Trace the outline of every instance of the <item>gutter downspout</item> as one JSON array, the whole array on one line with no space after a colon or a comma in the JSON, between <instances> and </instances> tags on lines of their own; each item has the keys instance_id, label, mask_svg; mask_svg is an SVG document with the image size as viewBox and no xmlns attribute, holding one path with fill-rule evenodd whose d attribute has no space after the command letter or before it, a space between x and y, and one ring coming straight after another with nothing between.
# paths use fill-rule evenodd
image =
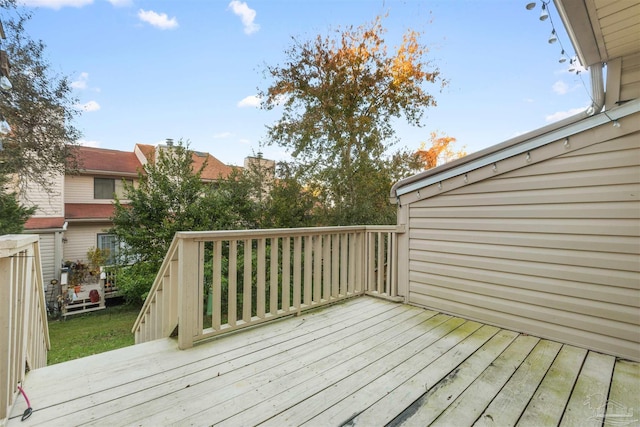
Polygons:
<instances>
[{"instance_id":1,"label":"gutter downspout","mask_svg":"<svg viewBox=\"0 0 640 427\"><path fill-rule=\"evenodd\" d=\"M398 181L392 187L390 193L390 202L396 205L399 201L399 197L397 190L403 187L449 169L460 166L490 154L497 152L501 150L521 143L528 140L569 125L601 112L604 106L605 98L605 93L603 73L604 63L596 63L589 67L591 82L591 96L592 101L591 105L584 110L574 115L559 121L519 136L483 150L468 155L462 158Z\"/></svg>"}]
</instances>

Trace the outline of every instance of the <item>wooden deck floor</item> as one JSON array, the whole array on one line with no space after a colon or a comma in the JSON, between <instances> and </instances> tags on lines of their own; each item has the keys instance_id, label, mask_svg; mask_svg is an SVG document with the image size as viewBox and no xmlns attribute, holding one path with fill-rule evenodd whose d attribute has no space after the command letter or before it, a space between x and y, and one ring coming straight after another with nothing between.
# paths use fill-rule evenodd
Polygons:
<instances>
[{"instance_id":1,"label":"wooden deck floor","mask_svg":"<svg viewBox=\"0 0 640 427\"><path fill-rule=\"evenodd\" d=\"M19 421L26 406L20 397L9 420L8 426L51 425L71 426L76 425L216 425L245 426L261 424L272 426L299 425L317 426L438 425L600 425L639 425L640 367L635 363L443 314L364 296L330 307L252 328L180 352L174 339L160 340L44 368L28 373L24 386L34 410L27 422Z\"/></svg>"}]
</instances>

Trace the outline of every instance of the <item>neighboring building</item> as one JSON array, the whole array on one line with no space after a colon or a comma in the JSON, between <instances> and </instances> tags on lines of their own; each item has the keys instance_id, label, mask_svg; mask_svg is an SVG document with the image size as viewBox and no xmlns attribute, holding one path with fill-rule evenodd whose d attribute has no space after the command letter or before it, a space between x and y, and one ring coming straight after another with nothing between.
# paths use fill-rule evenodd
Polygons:
<instances>
[{"instance_id":1,"label":"neighboring building","mask_svg":"<svg viewBox=\"0 0 640 427\"><path fill-rule=\"evenodd\" d=\"M152 145L136 144L132 152L79 146L76 154L79 166L77 173L63 175L59 174L51 177L52 189L48 192L34 186L27 188L20 199L23 204L37 206L37 212L25 223L25 233L39 234L44 284L48 284L54 279L59 280L62 266L65 261L87 261L87 250L92 248L109 249L112 254L116 254L118 250L118 243L113 235L107 234L112 225L110 220L114 211L114 193L125 205L123 180L127 180L136 186L138 174L148 162L154 162L160 150L171 148L172 144L168 139L168 144ZM234 169L208 153L194 151L192 155L194 171L199 169L206 160L206 165L202 172L203 181L212 182L222 177L227 177Z\"/></svg>"},{"instance_id":2,"label":"neighboring building","mask_svg":"<svg viewBox=\"0 0 640 427\"><path fill-rule=\"evenodd\" d=\"M556 4L583 65L591 69L593 106L583 113L401 181L392 188L391 197L398 206L398 222L407 229L399 240L399 283L406 302L551 339L636 360L640 359L640 150L640 21L627 18L624 2L618 2L610 8L597 8L593 0L577 1L556 0ZM607 63L606 93L602 70Z\"/></svg>"}]
</instances>

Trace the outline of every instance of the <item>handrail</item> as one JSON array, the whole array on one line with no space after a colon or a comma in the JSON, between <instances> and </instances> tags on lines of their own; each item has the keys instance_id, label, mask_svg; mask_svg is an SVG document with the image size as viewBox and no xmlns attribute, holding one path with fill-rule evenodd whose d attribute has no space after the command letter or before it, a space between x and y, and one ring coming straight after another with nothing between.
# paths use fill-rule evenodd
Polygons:
<instances>
[{"instance_id":1,"label":"handrail","mask_svg":"<svg viewBox=\"0 0 640 427\"><path fill-rule=\"evenodd\" d=\"M18 394L18 387L23 381L27 371L46 366L47 360L47 352L50 348L42 273L40 260L39 237L35 235L0 235L0 323L2 327L0 331L0 426L4 423Z\"/></svg>"},{"instance_id":2,"label":"handrail","mask_svg":"<svg viewBox=\"0 0 640 427\"><path fill-rule=\"evenodd\" d=\"M137 343L169 336L177 330L180 349L191 347L194 343L211 337L355 296L365 294L391 298L397 297L397 250L396 235L405 231L399 226L349 226L284 229L202 231L177 232L133 328ZM203 316L206 307L209 314Z\"/></svg>"}]
</instances>

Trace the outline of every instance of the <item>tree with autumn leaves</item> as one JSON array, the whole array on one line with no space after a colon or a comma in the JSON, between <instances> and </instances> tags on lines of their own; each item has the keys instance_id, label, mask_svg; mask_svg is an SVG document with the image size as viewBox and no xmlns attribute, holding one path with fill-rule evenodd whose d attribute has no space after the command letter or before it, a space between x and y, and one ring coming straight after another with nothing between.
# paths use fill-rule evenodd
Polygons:
<instances>
[{"instance_id":1,"label":"tree with autumn leaves","mask_svg":"<svg viewBox=\"0 0 640 427\"><path fill-rule=\"evenodd\" d=\"M407 29L399 46L390 50L384 38L386 32L382 24L382 18L378 17L370 24L338 30L334 34L303 41L294 38L291 46L285 53L287 58L283 66L266 66L265 75L272 80L268 88L260 93L263 109L282 108L282 117L268 129L266 144L275 144L290 150L293 158L291 169L306 188L318 197L318 208L322 223L329 225L366 224L395 222L395 208L388 203L388 192L394 182L419 168L416 155L406 150L393 150L396 143L394 121L403 118L411 125L421 126L426 109L435 106L435 100L428 87L439 89L446 84L439 71L427 57L428 50L420 41L421 33Z\"/></svg>"},{"instance_id":2,"label":"tree with autumn leaves","mask_svg":"<svg viewBox=\"0 0 640 427\"><path fill-rule=\"evenodd\" d=\"M426 142L422 142L420 147L416 154L419 160L423 165L425 170L434 168L440 165L461 157L466 156L465 146L457 150L453 147L456 141L456 138L435 132L431 132L430 137L430 145L428 148Z\"/></svg>"}]
</instances>

